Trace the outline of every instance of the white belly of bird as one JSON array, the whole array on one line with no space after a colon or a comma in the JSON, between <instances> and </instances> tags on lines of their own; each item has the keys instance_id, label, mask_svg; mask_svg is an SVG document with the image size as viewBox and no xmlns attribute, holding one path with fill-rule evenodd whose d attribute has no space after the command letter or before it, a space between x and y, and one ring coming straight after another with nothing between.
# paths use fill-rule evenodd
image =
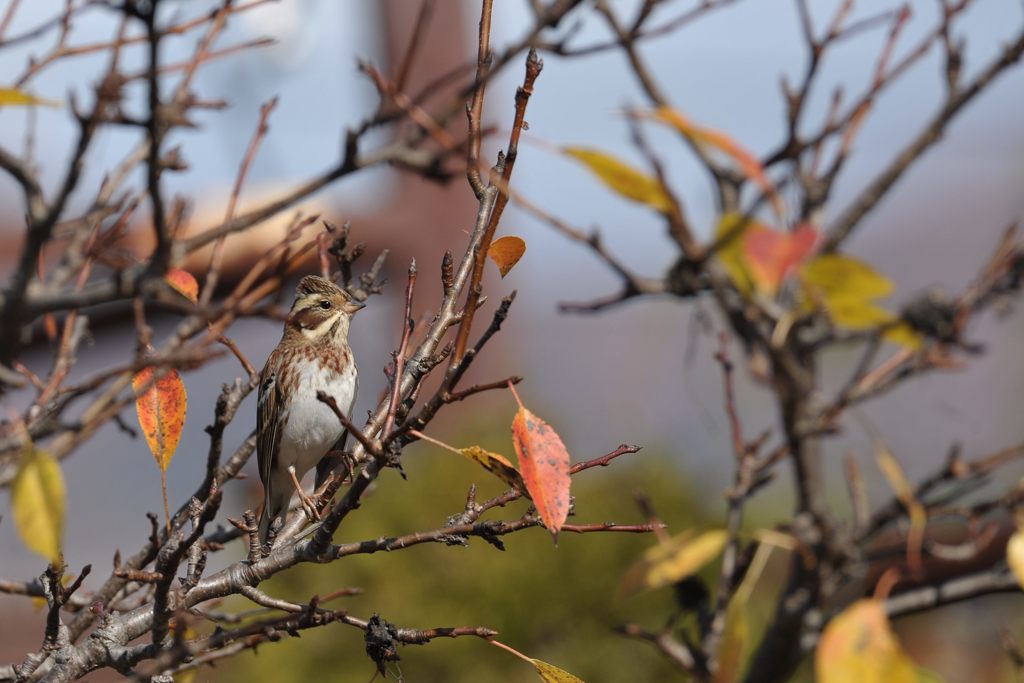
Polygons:
<instances>
[{"instance_id":1,"label":"white belly of bird","mask_svg":"<svg viewBox=\"0 0 1024 683\"><path fill-rule=\"evenodd\" d=\"M317 391L323 391L334 398L338 406L347 416L351 416L357 390L357 378L354 366L350 364L341 375L327 375L321 372L316 364L300 360L298 389L290 404L290 408L281 438L279 461L282 467L294 466L300 478L317 464L341 435L344 429L332 410L317 398Z\"/></svg>"}]
</instances>

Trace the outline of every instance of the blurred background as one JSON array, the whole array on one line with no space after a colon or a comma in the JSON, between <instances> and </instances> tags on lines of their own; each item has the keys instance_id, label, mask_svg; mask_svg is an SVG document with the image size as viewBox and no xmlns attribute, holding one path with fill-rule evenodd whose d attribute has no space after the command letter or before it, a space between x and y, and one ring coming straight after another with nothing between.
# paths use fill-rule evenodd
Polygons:
<instances>
[{"instance_id":1,"label":"blurred background","mask_svg":"<svg viewBox=\"0 0 1024 683\"><path fill-rule=\"evenodd\" d=\"M641 522L632 495L645 491L674 533L694 525L720 524L733 461L713 337L696 321L699 305L646 298L594 316L558 314L558 301L588 299L615 291L619 281L588 253L511 205L500 230L526 238L529 251L508 278L485 283L492 302L518 289L510 319L466 380L470 383L520 374L523 401L558 430L576 461L598 456L627 441L644 451L574 481L577 521ZM289 572L266 585L268 593L298 599L352 585L366 591L345 605L362 618L374 611L403 627L482 625L497 629L508 644L592 680L656 680L673 674L652 649L612 634L612 624L636 620L656 629L672 607L668 590L625 601L615 595L624 569L654 539L613 535L561 538L556 549L542 529L507 537L508 554L476 541L469 548L425 547ZM243 207L281 193L337 161L344 131L376 108L374 88L356 71L356 59L370 60L387 73L407 42L419 3L285 0L240 15L224 34L224 45L270 35L277 45L216 61L202 70L194 88L202 96L228 99L230 108L196 117L197 128L172 135L191 168L164 180L166 189L194 199L194 228L219 221L263 101L281 98L244 190ZM897 282L891 309L932 287L957 293L978 273L1006 226L1024 215L1024 68L1005 74L955 121L942 142L914 166L847 244L847 249ZM641 165L621 110L644 101L621 54L610 51L572 60L549 55L529 108L529 133L516 166L513 186L530 200L581 228L600 227L608 247L643 274L663 274L676 253L653 213L613 196L585 171L551 151L553 143L595 146ZM641 50L672 101L696 121L722 130L759 154L779 143L785 132L779 77L799 78L806 61L793 1L765 0L725 7L683 31L644 42ZM426 316L435 295L429 287L444 249L460 252L475 214L475 200L461 178L446 187L380 168L331 186L302 206L337 223L352 220L354 238L368 242L370 255L388 247L391 287L354 321L351 340L362 378L356 417L376 404L400 327L401 284L408 259L415 257L422 273L418 312ZM971 458L1024 440L1018 400L1024 395L1024 316L987 314L968 335L987 349L966 370L917 378L862 409L915 480L940 465L953 441ZM159 473L144 443L110 426L62 464L69 489L66 556L72 573L91 562L103 577L116 547L130 552L149 534L144 512L160 510ZM359 540L436 526L461 508L470 482L494 494L501 489L472 465L434 447L419 445L405 451L406 482L390 471L338 540ZM1013 680L998 640L1002 628L1024 637L1020 596L1000 596L899 622L899 632L914 659L950 680ZM860 137L829 209L832 216L895 155L938 106L942 92L940 54L929 55L880 98ZM299 680L329 671L333 681L367 681L373 673L358 631L342 626L317 630L199 673L196 680ZM409 681L533 681L530 668L479 640L459 639L401 649L401 671ZM172 505L189 495L203 474L209 424L220 386L239 375L238 362L228 357L184 377L190 398L187 429L168 474ZM30 129L33 154L47 188L59 181L75 130L67 109L0 109L0 145L21 153ZM478 2L437 2L423 52L411 75L413 85L475 58ZM497 392L441 414L430 433L456 446L476 443L513 457L509 429L515 406L510 396ZM650 138L701 237L712 233L715 215L709 181L673 135L651 129ZM968 76L985 63L1024 20L1019 3L978 0L961 26ZM826 60L810 113L822 117L832 85L843 82L851 95L866 87L886 33L876 30L845 42ZM825 443L830 499L841 514L849 511L840 460L849 451L860 460L876 504L891 496L874 465L868 435L852 420L842 435ZM44 614L22 598L0 595L0 661L17 661L37 645ZM135 343L124 311L100 311L74 377L130 355ZM103 57L67 59L33 80L33 94L59 100L89 91L105 66ZM518 62L489 85L485 121L499 132L483 146L490 160L504 140L521 71ZM2 175L0 189L0 273L6 273L20 245L22 204L16 183ZM736 396L745 431L754 434L776 423L772 396L740 371ZM136 141L137 132L104 133L89 160L82 202ZM44 569L5 521L0 523L0 577L26 580ZM792 491L782 477L748 506L748 527L769 526L792 511ZM230 333L257 367L280 338L279 324L246 319ZM529 29L528 2L496 2L492 44L499 50ZM105 40L113 33L113 13L97 7L75 21L71 42ZM0 53L0 84L55 41L52 33ZM60 12L63 2L39 0L22 5L9 31L19 33ZM253 461L249 480L230 486L222 513L236 516L261 495ZM230 245L230 268L239 274L267 242L256 234ZM226 449L234 448L255 425L255 400L252 396L226 434ZM901 46L934 25L938 3L920 1ZM574 45L608 40L602 20L583 11ZM824 369L827 390L848 375L857 357L836 352ZM195 36L169 39L164 60L189 55ZM52 350L44 344L23 358L31 369L44 372ZM216 2L167 3L170 11L195 16ZM831 17L838 2L812 3L820 27ZM877 0L854 11L866 14L897 3ZM154 319L158 340L176 321ZM142 52L129 51L127 64L144 65ZM0 515L9 511L8 490L2 490ZM614 3L627 16L636 3ZM699 3L678 2L665 15Z\"/></svg>"}]
</instances>

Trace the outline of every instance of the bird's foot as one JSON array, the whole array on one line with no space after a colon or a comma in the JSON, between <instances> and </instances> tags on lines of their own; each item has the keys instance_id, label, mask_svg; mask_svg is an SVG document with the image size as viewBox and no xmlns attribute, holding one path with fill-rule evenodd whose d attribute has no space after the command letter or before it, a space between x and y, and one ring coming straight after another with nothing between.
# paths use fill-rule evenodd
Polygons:
<instances>
[{"instance_id":1,"label":"bird's foot","mask_svg":"<svg viewBox=\"0 0 1024 683\"><path fill-rule=\"evenodd\" d=\"M304 492L298 479L295 470L293 466L289 466L288 471L294 486L304 512L308 520L312 523L319 521L321 518L315 498L309 496Z\"/></svg>"}]
</instances>

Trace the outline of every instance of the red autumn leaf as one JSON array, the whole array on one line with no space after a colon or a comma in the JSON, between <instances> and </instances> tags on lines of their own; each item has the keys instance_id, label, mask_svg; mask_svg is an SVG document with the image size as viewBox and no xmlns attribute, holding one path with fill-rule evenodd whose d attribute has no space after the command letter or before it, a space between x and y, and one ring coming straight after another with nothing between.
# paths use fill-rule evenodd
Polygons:
<instances>
[{"instance_id":1,"label":"red autumn leaf","mask_svg":"<svg viewBox=\"0 0 1024 683\"><path fill-rule=\"evenodd\" d=\"M132 384L137 396L136 401L137 416L145 438L161 471L161 481L166 519L169 526L169 510L166 486L166 472L180 440L185 420L187 407L187 393L179 373L171 368L154 381L155 373L154 368L148 367L138 372L133 378Z\"/></svg>"},{"instance_id":2,"label":"red autumn leaf","mask_svg":"<svg viewBox=\"0 0 1024 683\"><path fill-rule=\"evenodd\" d=\"M198 284L194 276L190 273L182 269L172 268L167 271L164 279L169 285L181 294L194 303L198 301Z\"/></svg>"},{"instance_id":3,"label":"red autumn leaf","mask_svg":"<svg viewBox=\"0 0 1024 683\"><path fill-rule=\"evenodd\" d=\"M513 442L519 461L519 468L529 494L546 528L556 538L568 515L570 499L570 456L558 434L545 422L524 407L514 387L509 384L519 406L512 424Z\"/></svg>"},{"instance_id":4,"label":"red autumn leaf","mask_svg":"<svg viewBox=\"0 0 1024 683\"><path fill-rule=\"evenodd\" d=\"M153 368L144 368L135 375L132 384L137 394L136 405L140 427L159 467L163 470L167 469L179 442L183 429L187 405L187 394L179 373L173 369L168 370L153 383L155 373Z\"/></svg>"},{"instance_id":5,"label":"red autumn leaf","mask_svg":"<svg viewBox=\"0 0 1024 683\"><path fill-rule=\"evenodd\" d=\"M820 232L810 225L804 223L791 232L781 232L773 230L760 230L748 232L743 243L743 254L752 277L758 289L769 294L774 294L785 279L796 271L811 255L817 243Z\"/></svg>"}]
</instances>

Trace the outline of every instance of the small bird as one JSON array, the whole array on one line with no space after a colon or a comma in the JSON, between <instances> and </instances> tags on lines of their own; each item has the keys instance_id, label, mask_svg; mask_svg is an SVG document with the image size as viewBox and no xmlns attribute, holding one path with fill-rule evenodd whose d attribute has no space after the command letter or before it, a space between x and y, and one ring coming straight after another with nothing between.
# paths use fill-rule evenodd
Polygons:
<instances>
[{"instance_id":1,"label":"small bird","mask_svg":"<svg viewBox=\"0 0 1024 683\"><path fill-rule=\"evenodd\" d=\"M306 276L298 284L295 300L285 323L282 339L269 356L260 376L257 412L257 452L259 471L265 494L259 529L261 543L266 543L270 527L286 513L293 490L297 491L305 509L315 515L313 503L302 491L299 482L308 471L319 463L345 431L334 412L316 397L319 390L335 398L338 408L351 417L358 385L356 366L347 339L352 315L364 306L331 281L320 276ZM325 468L317 468L317 487L330 471Z\"/></svg>"}]
</instances>

